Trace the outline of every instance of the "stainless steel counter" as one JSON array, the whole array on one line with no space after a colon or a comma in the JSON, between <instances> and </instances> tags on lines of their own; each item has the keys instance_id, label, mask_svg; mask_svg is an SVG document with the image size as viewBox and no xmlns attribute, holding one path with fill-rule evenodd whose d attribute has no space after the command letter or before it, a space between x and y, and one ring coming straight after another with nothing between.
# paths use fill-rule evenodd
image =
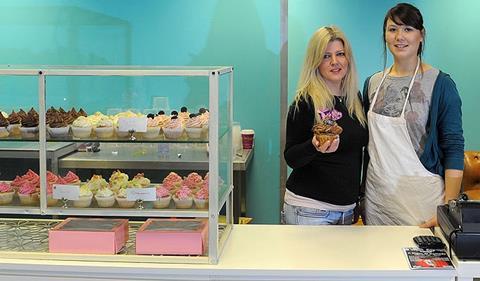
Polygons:
<instances>
[{"instance_id":1,"label":"stainless steel counter","mask_svg":"<svg viewBox=\"0 0 480 281\"><path fill-rule=\"evenodd\" d=\"M22 142L10 141L8 142L0 142L0 158L28 159L35 159L39 157L39 146L38 142ZM47 154L46 152L47 159L51 159L51 170L56 173L58 172L58 159L70 153L75 151L77 148L76 144L71 142L51 142L47 144Z\"/></svg>"},{"instance_id":2,"label":"stainless steel counter","mask_svg":"<svg viewBox=\"0 0 480 281\"><path fill-rule=\"evenodd\" d=\"M82 169L160 169L183 170L208 170L208 154L206 144L136 144L118 144L102 143L99 152L79 152L66 156L59 160L59 168ZM233 166L234 171L245 171L247 168L253 155L253 150L242 150L240 154L235 155Z\"/></svg>"}]
</instances>

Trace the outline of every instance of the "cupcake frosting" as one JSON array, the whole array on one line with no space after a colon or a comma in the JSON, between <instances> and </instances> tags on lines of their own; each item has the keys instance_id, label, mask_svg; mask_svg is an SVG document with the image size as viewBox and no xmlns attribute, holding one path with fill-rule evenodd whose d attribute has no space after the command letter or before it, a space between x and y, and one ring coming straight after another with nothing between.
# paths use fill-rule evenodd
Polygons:
<instances>
[{"instance_id":1,"label":"cupcake frosting","mask_svg":"<svg viewBox=\"0 0 480 281\"><path fill-rule=\"evenodd\" d=\"M29 182L23 182L18 191L18 193L24 195L28 195L32 194L36 192L36 186Z\"/></svg>"},{"instance_id":2,"label":"cupcake frosting","mask_svg":"<svg viewBox=\"0 0 480 281\"><path fill-rule=\"evenodd\" d=\"M202 126L202 121L200 116L196 116L196 115L186 121L186 127L189 128L201 128Z\"/></svg>"},{"instance_id":3,"label":"cupcake frosting","mask_svg":"<svg viewBox=\"0 0 480 281\"><path fill-rule=\"evenodd\" d=\"M76 119L75 120L72 124L75 127L80 127L84 128L91 127L92 125L86 117L82 116L81 116Z\"/></svg>"},{"instance_id":4,"label":"cupcake frosting","mask_svg":"<svg viewBox=\"0 0 480 281\"><path fill-rule=\"evenodd\" d=\"M183 184L190 188L191 189L196 189L196 188L201 186L203 182L203 180L201 176L198 173L192 172L183 180Z\"/></svg>"},{"instance_id":5,"label":"cupcake frosting","mask_svg":"<svg viewBox=\"0 0 480 281\"><path fill-rule=\"evenodd\" d=\"M79 196L82 197L89 197L93 195L92 191L90 190L89 186L88 186L85 184L80 187L80 189Z\"/></svg>"},{"instance_id":6,"label":"cupcake frosting","mask_svg":"<svg viewBox=\"0 0 480 281\"><path fill-rule=\"evenodd\" d=\"M156 188L156 197L159 198L164 198L170 196L170 194L169 190L162 186L162 185L158 185L160 186Z\"/></svg>"},{"instance_id":7,"label":"cupcake frosting","mask_svg":"<svg viewBox=\"0 0 480 281\"><path fill-rule=\"evenodd\" d=\"M182 178L177 174L173 172L171 172L164 178L163 182L163 186L168 189L170 190L181 186L182 182Z\"/></svg>"},{"instance_id":8,"label":"cupcake frosting","mask_svg":"<svg viewBox=\"0 0 480 281\"><path fill-rule=\"evenodd\" d=\"M175 129L182 128L182 123L180 119L179 118L175 118L175 116L171 118L170 122L163 127L170 129Z\"/></svg>"},{"instance_id":9,"label":"cupcake frosting","mask_svg":"<svg viewBox=\"0 0 480 281\"><path fill-rule=\"evenodd\" d=\"M60 113L56 113L50 117L50 119L48 123L51 128L57 128L66 127L67 125L67 124L64 120L61 114Z\"/></svg>"},{"instance_id":10,"label":"cupcake frosting","mask_svg":"<svg viewBox=\"0 0 480 281\"><path fill-rule=\"evenodd\" d=\"M176 191L175 196L179 199L187 199L192 197L192 193L191 188L190 190L187 186L183 186L178 190Z\"/></svg>"},{"instance_id":11,"label":"cupcake frosting","mask_svg":"<svg viewBox=\"0 0 480 281\"><path fill-rule=\"evenodd\" d=\"M110 197L114 195L113 191L108 188L103 188L99 189L96 193L96 196L99 197Z\"/></svg>"},{"instance_id":12,"label":"cupcake frosting","mask_svg":"<svg viewBox=\"0 0 480 281\"><path fill-rule=\"evenodd\" d=\"M203 187L202 188L198 190L195 194L195 198L197 199L201 199L205 200L209 198L208 186L207 188Z\"/></svg>"},{"instance_id":13,"label":"cupcake frosting","mask_svg":"<svg viewBox=\"0 0 480 281\"><path fill-rule=\"evenodd\" d=\"M102 116L98 121L97 123L97 127L102 128L104 128L113 127L113 122L110 118L106 116Z\"/></svg>"},{"instance_id":14,"label":"cupcake frosting","mask_svg":"<svg viewBox=\"0 0 480 281\"><path fill-rule=\"evenodd\" d=\"M8 120L10 124L19 124L21 123L21 119L19 115L12 110L12 113L8 116Z\"/></svg>"},{"instance_id":15,"label":"cupcake frosting","mask_svg":"<svg viewBox=\"0 0 480 281\"><path fill-rule=\"evenodd\" d=\"M38 114L36 115L30 112L23 118L22 119L22 126L25 127L30 128L37 127L39 123Z\"/></svg>"},{"instance_id":16,"label":"cupcake frosting","mask_svg":"<svg viewBox=\"0 0 480 281\"><path fill-rule=\"evenodd\" d=\"M4 182L0 182L0 193L5 193L14 191L13 190L13 189L10 184Z\"/></svg>"},{"instance_id":17,"label":"cupcake frosting","mask_svg":"<svg viewBox=\"0 0 480 281\"><path fill-rule=\"evenodd\" d=\"M6 127L10 124L9 123L8 119L3 116L3 114L0 114L0 127Z\"/></svg>"},{"instance_id":18,"label":"cupcake frosting","mask_svg":"<svg viewBox=\"0 0 480 281\"><path fill-rule=\"evenodd\" d=\"M76 184L80 183L80 179L79 178L76 174L71 171L70 171L64 176L66 177L61 178L65 183L66 184Z\"/></svg>"},{"instance_id":19,"label":"cupcake frosting","mask_svg":"<svg viewBox=\"0 0 480 281\"><path fill-rule=\"evenodd\" d=\"M128 186L131 187L141 188L146 187L149 185L150 185L150 180L147 178L145 178L143 173L138 173L130 182L129 180Z\"/></svg>"}]
</instances>

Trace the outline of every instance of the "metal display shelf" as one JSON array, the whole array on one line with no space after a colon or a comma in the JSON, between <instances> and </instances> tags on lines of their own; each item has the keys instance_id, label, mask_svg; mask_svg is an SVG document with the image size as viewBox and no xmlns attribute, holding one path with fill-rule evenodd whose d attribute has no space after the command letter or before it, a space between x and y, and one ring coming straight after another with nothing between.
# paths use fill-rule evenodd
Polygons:
<instances>
[{"instance_id":1,"label":"metal display shelf","mask_svg":"<svg viewBox=\"0 0 480 281\"><path fill-rule=\"evenodd\" d=\"M39 143L16 141L10 141L8 142L0 142L0 158L25 159L39 159ZM76 143L66 142L57 142L55 143L47 143L46 152L46 157L51 160L51 168L52 172L57 173L58 171L58 159L75 151L76 151L77 147Z\"/></svg>"}]
</instances>

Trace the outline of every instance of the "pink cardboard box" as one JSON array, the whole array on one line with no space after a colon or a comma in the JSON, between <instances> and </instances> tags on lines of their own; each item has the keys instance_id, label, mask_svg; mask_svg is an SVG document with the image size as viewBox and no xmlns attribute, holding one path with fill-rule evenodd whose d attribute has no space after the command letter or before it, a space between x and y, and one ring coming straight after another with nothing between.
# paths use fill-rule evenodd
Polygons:
<instances>
[{"instance_id":1,"label":"pink cardboard box","mask_svg":"<svg viewBox=\"0 0 480 281\"><path fill-rule=\"evenodd\" d=\"M136 254L153 254L176 255L201 255L207 250L208 222L206 219L149 219L141 226L136 235Z\"/></svg>"},{"instance_id":2,"label":"pink cardboard box","mask_svg":"<svg viewBox=\"0 0 480 281\"><path fill-rule=\"evenodd\" d=\"M129 235L128 230L128 219L122 219L76 218L69 218L58 224L49 231L49 251L57 253L72 253L95 254L117 254L125 245Z\"/></svg>"}]
</instances>

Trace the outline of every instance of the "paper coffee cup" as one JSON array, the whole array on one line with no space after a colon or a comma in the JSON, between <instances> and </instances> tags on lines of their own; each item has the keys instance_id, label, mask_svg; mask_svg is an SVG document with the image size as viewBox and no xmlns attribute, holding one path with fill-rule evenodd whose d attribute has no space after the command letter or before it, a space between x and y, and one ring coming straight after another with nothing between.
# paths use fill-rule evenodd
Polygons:
<instances>
[{"instance_id":1,"label":"paper coffee cup","mask_svg":"<svg viewBox=\"0 0 480 281\"><path fill-rule=\"evenodd\" d=\"M241 130L242 143L243 149L252 149L254 145L254 130L248 129L244 129L246 130Z\"/></svg>"}]
</instances>

